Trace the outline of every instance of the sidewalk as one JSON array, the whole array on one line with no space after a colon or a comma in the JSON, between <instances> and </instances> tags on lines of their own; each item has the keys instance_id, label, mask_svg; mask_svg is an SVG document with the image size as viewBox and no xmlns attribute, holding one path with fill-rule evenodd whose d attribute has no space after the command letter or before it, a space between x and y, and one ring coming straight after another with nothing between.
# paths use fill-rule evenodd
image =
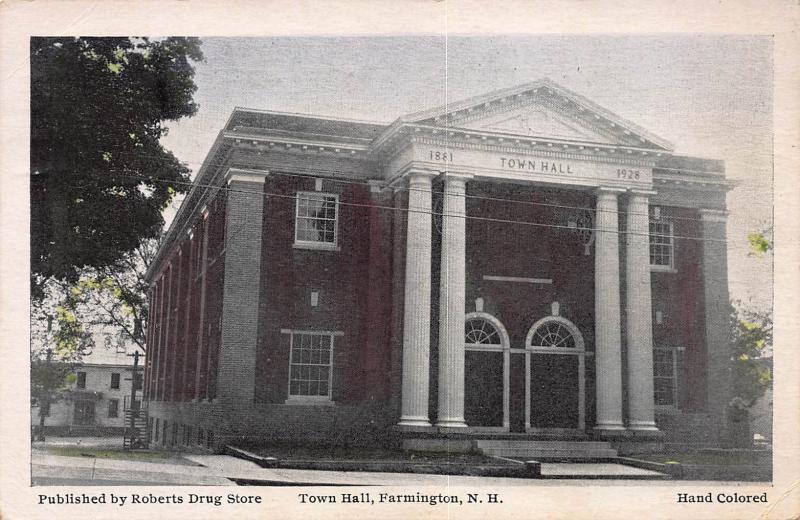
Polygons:
<instances>
[{"instance_id":1,"label":"sidewalk","mask_svg":"<svg viewBox=\"0 0 800 520\"><path fill-rule=\"evenodd\" d=\"M211 471L204 467L184 465L86 457L74 457L50 455L39 451L32 451L31 474L35 485L37 478L52 479L73 479L84 481L86 485L93 485L91 481L98 481L97 485L105 485L108 481L141 482L143 486L149 484L196 485L236 485L232 481L225 478L218 472Z\"/></svg>"},{"instance_id":2,"label":"sidewalk","mask_svg":"<svg viewBox=\"0 0 800 520\"><path fill-rule=\"evenodd\" d=\"M612 477L628 478L632 475L647 477L652 471L611 464L578 464L544 463L541 472L550 479L536 479L462 476L402 473L352 472L262 468L254 463L225 455L183 455L187 459L203 466L194 466L121 460L55 456L34 451L32 455L32 477L81 479L92 485L90 481L118 481L183 485L210 485L225 486L236 485L236 481L247 484L285 486L320 485L368 486L449 485L477 486L484 485L518 486L563 485L561 477L574 481L584 476L586 481L600 483L592 477L599 472ZM615 484L637 485L637 480L614 479Z\"/></svg>"}]
</instances>

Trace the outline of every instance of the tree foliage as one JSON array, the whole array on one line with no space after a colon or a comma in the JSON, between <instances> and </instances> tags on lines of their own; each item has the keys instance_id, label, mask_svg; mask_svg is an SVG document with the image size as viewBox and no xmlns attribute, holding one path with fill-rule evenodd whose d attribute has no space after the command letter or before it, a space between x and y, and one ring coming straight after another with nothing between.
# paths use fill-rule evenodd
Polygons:
<instances>
[{"instance_id":1,"label":"tree foliage","mask_svg":"<svg viewBox=\"0 0 800 520\"><path fill-rule=\"evenodd\" d=\"M748 241L750 248L749 256L762 257L772 250L774 246L772 235L772 229L771 228L758 232L752 232L748 234Z\"/></svg>"},{"instance_id":2,"label":"tree foliage","mask_svg":"<svg viewBox=\"0 0 800 520\"><path fill-rule=\"evenodd\" d=\"M75 314L74 309L53 297L55 287L48 285L44 289L51 297L34 301L31 310L31 322L30 381L31 403L39 406L39 439L44 440L44 421L51 405L65 396L67 388L75 379L74 369L79 365L83 355L91 350L94 345L91 333L86 330Z\"/></svg>"},{"instance_id":3,"label":"tree foliage","mask_svg":"<svg viewBox=\"0 0 800 520\"><path fill-rule=\"evenodd\" d=\"M61 283L61 306L71 309L83 325L91 330L102 331L114 331L120 345L134 344L144 351L145 347L145 332L148 313L147 286L144 276L157 251L158 243L154 238L143 241L137 248L109 267L91 268L84 269L76 283Z\"/></svg>"},{"instance_id":4,"label":"tree foliage","mask_svg":"<svg viewBox=\"0 0 800 520\"><path fill-rule=\"evenodd\" d=\"M773 325L771 317L768 313L758 312L747 310L734 306L731 316L731 357L732 365L734 398L731 406L744 410L752 407L771 385L772 381L772 374L771 365L765 362L765 355L771 354Z\"/></svg>"},{"instance_id":5,"label":"tree foliage","mask_svg":"<svg viewBox=\"0 0 800 520\"><path fill-rule=\"evenodd\" d=\"M165 122L193 115L198 108L192 98L196 90L193 63L204 59L197 38L171 38L159 39L116 37L89 38L79 37L51 38L31 38L31 267L34 298L42 297L42 283L49 278L76 283L84 267L102 270L122 261L145 240L157 238L163 226L162 211L176 192L185 191L190 172L173 154L162 147L159 140L166 132Z\"/></svg>"}]
</instances>

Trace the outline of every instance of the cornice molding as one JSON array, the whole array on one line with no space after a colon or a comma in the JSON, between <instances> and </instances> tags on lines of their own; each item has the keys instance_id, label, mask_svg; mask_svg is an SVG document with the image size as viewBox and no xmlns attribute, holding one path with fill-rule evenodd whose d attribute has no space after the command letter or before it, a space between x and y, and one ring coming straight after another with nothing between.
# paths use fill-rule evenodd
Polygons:
<instances>
[{"instance_id":1,"label":"cornice molding","mask_svg":"<svg viewBox=\"0 0 800 520\"><path fill-rule=\"evenodd\" d=\"M527 148L461 140L455 141L450 140L444 141L438 138L419 136L413 136L410 142L435 146L446 146L453 149L463 149L524 155L540 157L567 159L614 164L624 164L650 168L654 167L655 162L642 159L635 159L627 154L599 155L591 153L569 152L543 149L539 148Z\"/></svg>"},{"instance_id":2,"label":"cornice molding","mask_svg":"<svg viewBox=\"0 0 800 520\"><path fill-rule=\"evenodd\" d=\"M726 223L730 211L717 209L700 208L699 211L702 221L709 222Z\"/></svg>"}]
</instances>

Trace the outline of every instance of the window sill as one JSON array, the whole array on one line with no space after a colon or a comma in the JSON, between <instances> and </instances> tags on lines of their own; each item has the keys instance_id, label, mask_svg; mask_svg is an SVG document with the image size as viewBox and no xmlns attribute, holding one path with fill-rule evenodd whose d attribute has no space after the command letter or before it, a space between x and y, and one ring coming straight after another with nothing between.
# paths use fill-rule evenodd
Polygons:
<instances>
[{"instance_id":1,"label":"window sill","mask_svg":"<svg viewBox=\"0 0 800 520\"><path fill-rule=\"evenodd\" d=\"M342 249L335 244L326 243L300 242L295 242L292 247L295 249L316 250L327 251L339 251Z\"/></svg>"},{"instance_id":2,"label":"window sill","mask_svg":"<svg viewBox=\"0 0 800 520\"><path fill-rule=\"evenodd\" d=\"M327 397L293 396L288 398L284 401L284 405L316 406L334 406L336 403Z\"/></svg>"},{"instance_id":3,"label":"window sill","mask_svg":"<svg viewBox=\"0 0 800 520\"><path fill-rule=\"evenodd\" d=\"M669 273L673 273L673 274L678 272L676 268L671 267L654 265L650 265L650 268L651 272Z\"/></svg>"}]
</instances>

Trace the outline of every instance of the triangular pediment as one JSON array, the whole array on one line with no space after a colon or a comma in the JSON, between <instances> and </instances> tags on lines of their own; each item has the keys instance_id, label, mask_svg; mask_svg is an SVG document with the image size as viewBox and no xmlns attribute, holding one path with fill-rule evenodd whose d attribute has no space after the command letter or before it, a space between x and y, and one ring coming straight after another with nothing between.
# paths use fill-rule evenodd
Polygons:
<instances>
[{"instance_id":1,"label":"triangular pediment","mask_svg":"<svg viewBox=\"0 0 800 520\"><path fill-rule=\"evenodd\" d=\"M403 117L400 122L519 135L523 136L607 144L613 145L672 150L671 144L579 95L546 79L531 83L500 90Z\"/></svg>"},{"instance_id":2,"label":"triangular pediment","mask_svg":"<svg viewBox=\"0 0 800 520\"><path fill-rule=\"evenodd\" d=\"M533 136L556 139L598 142L613 144L624 144L610 132L602 132L589 125L560 114L556 111L541 104L533 103L529 105L493 114L485 114L476 118L460 122L457 127L490 132L498 132L526 136Z\"/></svg>"}]
</instances>

